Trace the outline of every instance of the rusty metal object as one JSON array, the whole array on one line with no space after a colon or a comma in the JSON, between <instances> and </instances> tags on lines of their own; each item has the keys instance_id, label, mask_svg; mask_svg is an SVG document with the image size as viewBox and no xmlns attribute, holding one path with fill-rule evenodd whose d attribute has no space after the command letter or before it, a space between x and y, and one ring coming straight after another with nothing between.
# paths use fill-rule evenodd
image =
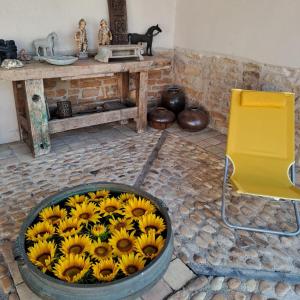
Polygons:
<instances>
[{"instance_id":1,"label":"rusty metal object","mask_svg":"<svg viewBox=\"0 0 300 300\"><path fill-rule=\"evenodd\" d=\"M199 131L204 129L208 126L209 122L209 114L205 109L198 107L193 107L185 110L181 112L178 116L178 123L181 128L185 130L192 131Z\"/></svg>"},{"instance_id":2,"label":"rusty metal object","mask_svg":"<svg viewBox=\"0 0 300 300\"><path fill-rule=\"evenodd\" d=\"M58 118L62 119L65 118L72 117L72 109L71 102L67 100L62 100L64 101L58 101L57 104L57 109L56 113Z\"/></svg>"},{"instance_id":3,"label":"rusty metal object","mask_svg":"<svg viewBox=\"0 0 300 300\"><path fill-rule=\"evenodd\" d=\"M171 111L170 111L163 107L159 107L155 109L149 114L149 120L150 126L154 128L159 130L163 130L171 126L176 119L176 118L175 114Z\"/></svg>"}]
</instances>

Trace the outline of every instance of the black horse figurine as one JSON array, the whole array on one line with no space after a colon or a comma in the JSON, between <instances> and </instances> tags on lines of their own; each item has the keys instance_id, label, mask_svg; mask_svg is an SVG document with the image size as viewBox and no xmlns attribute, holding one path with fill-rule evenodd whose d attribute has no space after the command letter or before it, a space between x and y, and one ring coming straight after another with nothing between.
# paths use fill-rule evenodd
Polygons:
<instances>
[{"instance_id":1,"label":"black horse figurine","mask_svg":"<svg viewBox=\"0 0 300 300\"><path fill-rule=\"evenodd\" d=\"M129 33L128 35L128 39L130 44L134 44L143 43L143 42L147 43L147 47L145 55L152 56L152 49L153 37L157 35L162 32L162 31L158 25L150 27L144 35L135 33Z\"/></svg>"}]
</instances>

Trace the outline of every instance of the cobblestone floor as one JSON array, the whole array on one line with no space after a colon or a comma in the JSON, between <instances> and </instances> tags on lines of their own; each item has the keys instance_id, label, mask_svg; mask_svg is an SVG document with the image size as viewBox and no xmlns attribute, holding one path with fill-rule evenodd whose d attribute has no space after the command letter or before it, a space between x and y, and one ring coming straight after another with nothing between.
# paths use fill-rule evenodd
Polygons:
<instances>
[{"instance_id":1,"label":"cobblestone floor","mask_svg":"<svg viewBox=\"0 0 300 300\"><path fill-rule=\"evenodd\" d=\"M295 280L300 273L300 238L278 238L274 236L228 230L220 220L220 202L224 152L226 138L218 132L208 129L200 133L188 133L181 131L175 126L163 133L152 130L137 136L130 126L113 125L96 127L55 135L52 140L52 154L33 160L27 147L21 143L0 145L0 299L11 299L32 300L39 299L32 294L21 278L11 252L11 244L14 240L21 224L31 208L47 196L63 188L85 183L105 180L116 181L128 184L143 182L142 187L165 201L170 210L175 236L175 255L167 273L157 286L143 296L143 300L180 299L216 300L225 299L241 300L278 299L300 299L300 283ZM231 221L243 223L252 222L258 225L279 226L286 229L292 229L291 211L289 205L276 203L271 205L263 199L239 199L233 193L231 199L228 203L228 212ZM163 142L156 158L147 166L155 148L161 139ZM264 213L265 217L257 218L258 213ZM287 274L294 274L292 278L287 278Z\"/></svg>"}]
</instances>

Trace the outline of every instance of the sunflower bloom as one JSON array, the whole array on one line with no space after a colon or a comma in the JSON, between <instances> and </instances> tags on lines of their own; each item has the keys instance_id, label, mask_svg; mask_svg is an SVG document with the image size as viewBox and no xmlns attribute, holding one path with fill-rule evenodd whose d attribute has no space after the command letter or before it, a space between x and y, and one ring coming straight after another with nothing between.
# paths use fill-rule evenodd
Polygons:
<instances>
[{"instance_id":1,"label":"sunflower bloom","mask_svg":"<svg viewBox=\"0 0 300 300\"><path fill-rule=\"evenodd\" d=\"M51 265L54 259L56 250L56 246L54 242L40 241L39 242L34 244L34 246L29 248L27 254L30 261L35 265L40 268L43 273L44 273L49 270L50 272L51 270Z\"/></svg>"},{"instance_id":2,"label":"sunflower bloom","mask_svg":"<svg viewBox=\"0 0 300 300\"><path fill-rule=\"evenodd\" d=\"M26 236L27 239L35 242L38 241L42 241L46 240L51 237L55 234L55 228L51 223L47 222L41 222L37 223L33 226L27 229Z\"/></svg>"},{"instance_id":3,"label":"sunflower bloom","mask_svg":"<svg viewBox=\"0 0 300 300\"><path fill-rule=\"evenodd\" d=\"M100 202L105 199L109 197L110 193L110 191L106 190L98 190L100 191L92 192L88 193L90 199L89 200L89 201L96 202Z\"/></svg>"},{"instance_id":4,"label":"sunflower bloom","mask_svg":"<svg viewBox=\"0 0 300 300\"><path fill-rule=\"evenodd\" d=\"M146 261L139 255L137 254L131 253L127 255L122 255L121 259L120 257L119 260L119 266L123 273L128 276L129 275L131 275L143 269Z\"/></svg>"},{"instance_id":5,"label":"sunflower bloom","mask_svg":"<svg viewBox=\"0 0 300 300\"><path fill-rule=\"evenodd\" d=\"M162 236L157 237L156 239L155 234L152 230L147 234L143 234L139 237L137 238L136 242L136 246L135 250L141 255L146 258L148 258L152 259L158 255L162 249L164 245L164 240Z\"/></svg>"},{"instance_id":6,"label":"sunflower bloom","mask_svg":"<svg viewBox=\"0 0 300 300\"><path fill-rule=\"evenodd\" d=\"M70 256L61 258L58 263L54 266L54 275L58 278L64 281L71 283L75 283L82 279L89 270L91 266L91 264L89 258L85 259L85 258L79 255L77 255L71 254Z\"/></svg>"},{"instance_id":7,"label":"sunflower bloom","mask_svg":"<svg viewBox=\"0 0 300 300\"><path fill-rule=\"evenodd\" d=\"M155 208L155 207L149 200L145 199L140 199L142 198L136 199L137 198L133 199L130 199L126 205L124 206L125 212L125 216L128 218L132 218L136 220L147 214L154 213L156 209Z\"/></svg>"},{"instance_id":8,"label":"sunflower bloom","mask_svg":"<svg viewBox=\"0 0 300 300\"><path fill-rule=\"evenodd\" d=\"M76 195L72 197L70 197L66 203L67 206L75 208L77 204L81 204L89 202L88 201L88 197L87 197L84 195Z\"/></svg>"},{"instance_id":9,"label":"sunflower bloom","mask_svg":"<svg viewBox=\"0 0 300 300\"><path fill-rule=\"evenodd\" d=\"M77 204L71 211L71 214L73 218L76 218L80 220L84 223L86 223L90 222L97 223L100 217L100 214L98 213L98 209L96 205L92 203L87 203L85 202L80 205Z\"/></svg>"},{"instance_id":10,"label":"sunflower bloom","mask_svg":"<svg viewBox=\"0 0 300 300\"><path fill-rule=\"evenodd\" d=\"M139 221L139 227L142 232L146 234L150 232L149 231L153 230L156 234L159 234L163 232L166 228L165 223L164 225L164 220L160 217L153 214L147 214L149 215L144 215Z\"/></svg>"},{"instance_id":11,"label":"sunflower bloom","mask_svg":"<svg viewBox=\"0 0 300 300\"><path fill-rule=\"evenodd\" d=\"M112 248L108 243L102 242L100 240L97 241L92 243L92 245L90 251L91 256L95 259L99 261L111 257L112 253Z\"/></svg>"},{"instance_id":12,"label":"sunflower bloom","mask_svg":"<svg viewBox=\"0 0 300 300\"><path fill-rule=\"evenodd\" d=\"M64 238L69 238L67 237L72 236L79 233L82 229L82 221L74 218L70 218L60 221L59 226L58 224L57 232L60 236Z\"/></svg>"},{"instance_id":13,"label":"sunflower bloom","mask_svg":"<svg viewBox=\"0 0 300 300\"><path fill-rule=\"evenodd\" d=\"M91 241L88 236L83 235L83 236L76 235L73 237L71 236L63 241L61 245L61 249L62 253L66 256L68 256L72 254L77 255L82 255L86 252L90 252L92 242Z\"/></svg>"},{"instance_id":14,"label":"sunflower bloom","mask_svg":"<svg viewBox=\"0 0 300 300\"><path fill-rule=\"evenodd\" d=\"M108 259L106 259L101 261L93 266L93 276L99 280L100 281L110 282L111 281L115 278L119 270L118 266L115 264L112 258Z\"/></svg>"},{"instance_id":15,"label":"sunflower bloom","mask_svg":"<svg viewBox=\"0 0 300 300\"><path fill-rule=\"evenodd\" d=\"M109 239L109 244L112 246L114 254L118 256L122 256L122 255L131 253L134 249L135 245L135 240L134 233L133 231L130 235L125 229L121 229L120 231L115 231L110 240Z\"/></svg>"},{"instance_id":16,"label":"sunflower bloom","mask_svg":"<svg viewBox=\"0 0 300 300\"><path fill-rule=\"evenodd\" d=\"M124 204L126 204L129 200L133 199L136 199L135 194L131 193L121 193L123 194L119 195L118 200L122 202Z\"/></svg>"},{"instance_id":17,"label":"sunflower bloom","mask_svg":"<svg viewBox=\"0 0 300 300\"><path fill-rule=\"evenodd\" d=\"M110 216L116 213L120 214L122 213L121 210L122 206L120 202L115 198L114 197L112 198L108 198L102 201L100 205L100 212L106 216Z\"/></svg>"},{"instance_id":18,"label":"sunflower bloom","mask_svg":"<svg viewBox=\"0 0 300 300\"><path fill-rule=\"evenodd\" d=\"M112 218L108 221L110 222L109 229L112 234L116 231L120 231L122 228L128 231L132 230L134 229L133 220L131 219L122 218L118 218L116 219Z\"/></svg>"},{"instance_id":19,"label":"sunflower bloom","mask_svg":"<svg viewBox=\"0 0 300 300\"><path fill-rule=\"evenodd\" d=\"M57 225L59 222L67 217L67 213L66 209L61 209L59 205L56 205L58 206L44 208L40 213L39 216L42 221L47 221L54 225Z\"/></svg>"}]
</instances>

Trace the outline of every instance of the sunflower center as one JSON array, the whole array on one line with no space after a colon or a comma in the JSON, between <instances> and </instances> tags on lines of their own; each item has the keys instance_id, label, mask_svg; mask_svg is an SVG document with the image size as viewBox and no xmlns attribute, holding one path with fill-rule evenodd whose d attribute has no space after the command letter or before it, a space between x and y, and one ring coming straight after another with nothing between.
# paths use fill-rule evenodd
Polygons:
<instances>
[{"instance_id":1,"label":"sunflower center","mask_svg":"<svg viewBox=\"0 0 300 300\"><path fill-rule=\"evenodd\" d=\"M150 256L157 253L158 252L158 248L156 246L152 245L148 245L146 246L142 249L144 253L146 256Z\"/></svg>"},{"instance_id":2,"label":"sunflower center","mask_svg":"<svg viewBox=\"0 0 300 300\"><path fill-rule=\"evenodd\" d=\"M107 248L106 248L102 246L98 247L95 249L95 254L102 257L106 255L108 252Z\"/></svg>"},{"instance_id":3,"label":"sunflower center","mask_svg":"<svg viewBox=\"0 0 300 300\"><path fill-rule=\"evenodd\" d=\"M80 245L74 245L69 248L69 253L76 254L81 254L83 250L83 247Z\"/></svg>"},{"instance_id":4,"label":"sunflower center","mask_svg":"<svg viewBox=\"0 0 300 300\"><path fill-rule=\"evenodd\" d=\"M108 276L113 273L113 270L111 269L104 269L100 271L101 275L106 276Z\"/></svg>"},{"instance_id":5,"label":"sunflower center","mask_svg":"<svg viewBox=\"0 0 300 300\"><path fill-rule=\"evenodd\" d=\"M139 217L144 215L146 211L145 209L141 208L136 208L134 209L133 209L132 213L135 217Z\"/></svg>"},{"instance_id":6,"label":"sunflower center","mask_svg":"<svg viewBox=\"0 0 300 300\"><path fill-rule=\"evenodd\" d=\"M50 254L48 253L45 253L41 254L41 255L37 257L37 261L38 261L44 265L46 260L50 258Z\"/></svg>"},{"instance_id":7,"label":"sunflower center","mask_svg":"<svg viewBox=\"0 0 300 300\"><path fill-rule=\"evenodd\" d=\"M76 229L76 227L72 226L70 226L66 228L63 230L63 233L70 232L74 229Z\"/></svg>"},{"instance_id":8,"label":"sunflower center","mask_svg":"<svg viewBox=\"0 0 300 300\"><path fill-rule=\"evenodd\" d=\"M115 211L116 210L118 209L114 206L107 206L105 209L106 212L110 213Z\"/></svg>"},{"instance_id":9,"label":"sunflower center","mask_svg":"<svg viewBox=\"0 0 300 300\"><path fill-rule=\"evenodd\" d=\"M80 213L79 218L84 219L86 220L90 218L90 214L86 212L81 214Z\"/></svg>"},{"instance_id":10,"label":"sunflower center","mask_svg":"<svg viewBox=\"0 0 300 300\"><path fill-rule=\"evenodd\" d=\"M115 227L116 230L119 230L123 228L126 228L126 223L124 222L119 222Z\"/></svg>"},{"instance_id":11,"label":"sunflower center","mask_svg":"<svg viewBox=\"0 0 300 300\"><path fill-rule=\"evenodd\" d=\"M130 265L126 267L126 271L128 274L132 274L137 272L138 270L138 268L134 265Z\"/></svg>"},{"instance_id":12,"label":"sunflower center","mask_svg":"<svg viewBox=\"0 0 300 300\"><path fill-rule=\"evenodd\" d=\"M129 251L132 247L132 242L128 239L122 239L117 242L117 247L120 251L125 252Z\"/></svg>"},{"instance_id":13,"label":"sunflower center","mask_svg":"<svg viewBox=\"0 0 300 300\"><path fill-rule=\"evenodd\" d=\"M145 229L147 233L151 230L157 230L157 227L153 225L148 225L150 226L146 226Z\"/></svg>"},{"instance_id":14,"label":"sunflower center","mask_svg":"<svg viewBox=\"0 0 300 300\"><path fill-rule=\"evenodd\" d=\"M54 216L49 217L49 221L53 223L54 223L61 218L59 217L61 216L56 215L52 215Z\"/></svg>"},{"instance_id":15,"label":"sunflower center","mask_svg":"<svg viewBox=\"0 0 300 300\"><path fill-rule=\"evenodd\" d=\"M82 268L75 266L73 266L69 268L64 271L63 275L72 278L78 274L82 271Z\"/></svg>"}]
</instances>

